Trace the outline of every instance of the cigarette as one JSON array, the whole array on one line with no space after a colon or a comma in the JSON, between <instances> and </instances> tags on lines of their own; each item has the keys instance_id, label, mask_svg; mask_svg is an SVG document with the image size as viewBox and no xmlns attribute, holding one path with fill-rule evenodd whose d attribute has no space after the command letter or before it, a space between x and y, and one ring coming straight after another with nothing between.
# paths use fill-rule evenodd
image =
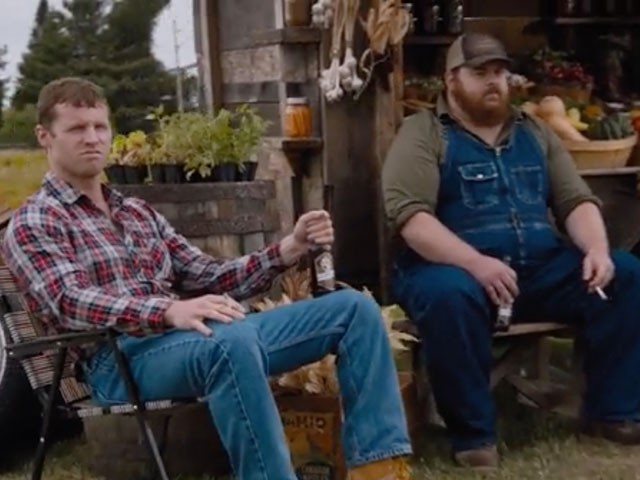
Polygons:
<instances>
[{"instance_id":1,"label":"cigarette","mask_svg":"<svg viewBox=\"0 0 640 480\"><path fill-rule=\"evenodd\" d=\"M608 300L608 297L601 287L596 287L595 290L596 292L602 300Z\"/></svg>"}]
</instances>

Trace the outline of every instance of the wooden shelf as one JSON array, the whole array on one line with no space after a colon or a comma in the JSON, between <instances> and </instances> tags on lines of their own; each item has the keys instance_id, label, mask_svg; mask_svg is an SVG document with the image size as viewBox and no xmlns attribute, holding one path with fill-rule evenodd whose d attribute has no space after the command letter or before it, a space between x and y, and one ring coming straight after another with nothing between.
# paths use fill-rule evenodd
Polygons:
<instances>
[{"instance_id":1,"label":"wooden shelf","mask_svg":"<svg viewBox=\"0 0 640 480\"><path fill-rule=\"evenodd\" d=\"M279 44L302 44L319 43L321 40L321 31L313 27L288 27L281 29L267 30L253 33L247 41L253 46Z\"/></svg>"},{"instance_id":2,"label":"wooden shelf","mask_svg":"<svg viewBox=\"0 0 640 480\"><path fill-rule=\"evenodd\" d=\"M319 151L323 148L323 140L318 137L303 137L299 138L277 137L268 137L267 139L270 146L280 149L286 153L298 154Z\"/></svg>"},{"instance_id":3,"label":"wooden shelf","mask_svg":"<svg viewBox=\"0 0 640 480\"><path fill-rule=\"evenodd\" d=\"M593 176L602 176L621 175L640 174L640 167L636 166L626 166L628 167L612 168L592 169L588 169L578 170L579 174L584 177Z\"/></svg>"},{"instance_id":4,"label":"wooden shelf","mask_svg":"<svg viewBox=\"0 0 640 480\"><path fill-rule=\"evenodd\" d=\"M558 17L556 18L550 18L548 21L553 24L558 25L640 25L640 17Z\"/></svg>"},{"instance_id":5,"label":"wooden shelf","mask_svg":"<svg viewBox=\"0 0 640 480\"><path fill-rule=\"evenodd\" d=\"M453 43L457 37L457 35L445 35L431 34L433 35L425 34L420 35L413 35L408 37L404 40L404 44L413 46L430 45L436 46L440 45L443 46L447 46Z\"/></svg>"}]
</instances>

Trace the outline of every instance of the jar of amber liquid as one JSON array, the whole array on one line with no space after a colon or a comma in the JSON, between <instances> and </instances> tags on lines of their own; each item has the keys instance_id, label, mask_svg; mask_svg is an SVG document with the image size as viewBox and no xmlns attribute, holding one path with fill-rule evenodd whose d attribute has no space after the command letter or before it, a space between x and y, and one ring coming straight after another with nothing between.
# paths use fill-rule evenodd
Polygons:
<instances>
[{"instance_id":1,"label":"jar of amber liquid","mask_svg":"<svg viewBox=\"0 0 640 480\"><path fill-rule=\"evenodd\" d=\"M289 97L287 101L284 114L284 125L285 135L292 138L307 137L311 136L312 123L311 118L311 110L308 101L306 97Z\"/></svg>"}]
</instances>

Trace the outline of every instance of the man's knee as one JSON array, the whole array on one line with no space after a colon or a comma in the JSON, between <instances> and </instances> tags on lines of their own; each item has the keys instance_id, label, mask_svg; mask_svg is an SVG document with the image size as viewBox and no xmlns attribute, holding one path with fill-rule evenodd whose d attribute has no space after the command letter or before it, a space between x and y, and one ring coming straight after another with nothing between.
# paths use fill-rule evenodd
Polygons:
<instances>
[{"instance_id":1,"label":"man's knee","mask_svg":"<svg viewBox=\"0 0 640 480\"><path fill-rule=\"evenodd\" d=\"M451 266L431 266L425 268L416 275L413 295L422 300L426 304L436 304L440 307L454 306L464 304L485 304L487 299L481 284L471 275L462 268Z\"/></svg>"},{"instance_id":2,"label":"man's knee","mask_svg":"<svg viewBox=\"0 0 640 480\"><path fill-rule=\"evenodd\" d=\"M640 259L630 253L622 251L614 251L612 254L612 258L615 268L615 282L623 288L635 287L640 284Z\"/></svg>"},{"instance_id":3,"label":"man's knee","mask_svg":"<svg viewBox=\"0 0 640 480\"><path fill-rule=\"evenodd\" d=\"M256 350L260 345L258 330L254 325L248 322L236 321L229 324L219 326L214 330L213 339L227 354L245 353Z\"/></svg>"}]
</instances>

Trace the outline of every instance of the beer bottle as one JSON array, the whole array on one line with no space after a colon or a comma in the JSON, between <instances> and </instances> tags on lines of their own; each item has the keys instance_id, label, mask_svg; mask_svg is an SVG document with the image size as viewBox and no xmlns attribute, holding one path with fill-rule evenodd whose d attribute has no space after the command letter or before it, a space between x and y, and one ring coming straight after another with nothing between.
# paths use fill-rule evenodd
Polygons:
<instances>
[{"instance_id":1,"label":"beer bottle","mask_svg":"<svg viewBox=\"0 0 640 480\"><path fill-rule=\"evenodd\" d=\"M331 292L335 290L335 274L333 258L330 246L326 245L322 246L317 246L311 249L310 254L311 282L312 295L315 297Z\"/></svg>"},{"instance_id":2,"label":"beer bottle","mask_svg":"<svg viewBox=\"0 0 640 480\"><path fill-rule=\"evenodd\" d=\"M494 330L498 332L505 332L509 330L511 325L511 321L513 305L512 303L505 303L498 306L497 314L496 319L494 325ZM506 257L502 260L508 265L510 264L510 257Z\"/></svg>"}]
</instances>

